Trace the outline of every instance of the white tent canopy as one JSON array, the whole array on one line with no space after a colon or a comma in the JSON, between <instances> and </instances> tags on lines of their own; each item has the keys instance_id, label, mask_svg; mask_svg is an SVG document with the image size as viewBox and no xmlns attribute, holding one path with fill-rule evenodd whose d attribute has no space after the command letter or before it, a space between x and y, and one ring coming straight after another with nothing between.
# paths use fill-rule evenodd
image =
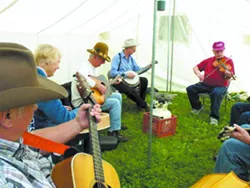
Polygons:
<instances>
[{"instance_id":1,"label":"white tent canopy","mask_svg":"<svg viewBox=\"0 0 250 188\"><path fill-rule=\"evenodd\" d=\"M52 79L61 84L71 80L74 73L89 56L85 49L92 48L97 41L101 41L105 42L109 45L110 49L109 53L111 57L120 51L123 41L128 38L136 38L140 44L137 49L135 56L139 65L144 66L150 63L152 53L153 11L154 1L144 0L76 0L72 1L58 0L1 0L0 5L0 42L18 42L34 50L38 44L45 43L51 44L59 48L63 55L60 68ZM212 0L208 1L204 0L166 0L166 10L163 12L157 12L156 45L156 59L160 62L155 68L155 85L158 89L165 90L167 77L170 72L168 67L173 59L172 80L172 91L185 91L186 86L198 81L192 71L193 67L202 60L212 55L211 47L214 41L223 40L226 45L226 55L231 56L235 64L237 80L231 82L230 91L245 91L250 92L250 88L248 82L250 75L248 72L249 66L247 61L250 60L250 26L247 21L250 16L250 2L246 0ZM174 21L172 25L174 32L174 45L171 49L171 43L169 15L173 15ZM110 64L106 63L99 71L106 74L110 67ZM150 71L144 75L150 78Z\"/></svg>"}]
</instances>

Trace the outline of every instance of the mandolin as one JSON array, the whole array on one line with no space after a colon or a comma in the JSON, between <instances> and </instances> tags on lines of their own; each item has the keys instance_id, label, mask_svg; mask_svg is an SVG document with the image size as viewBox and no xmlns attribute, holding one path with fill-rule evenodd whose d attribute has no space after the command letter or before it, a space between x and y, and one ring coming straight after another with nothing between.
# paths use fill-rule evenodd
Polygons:
<instances>
[{"instance_id":1,"label":"mandolin","mask_svg":"<svg viewBox=\"0 0 250 188\"><path fill-rule=\"evenodd\" d=\"M52 174L52 178L57 188L120 188L120 183L118 175L116 171L112 165L102 159L98 133L97 130L97 126L95 118L89 115L89 130L91 149L91 155L83 153L79 153L70 158L64 160L58 163L53 169ZM89 88L86 79L77 71L76 76L78 83L77 88L84 102L94 104L94 100L92 95L93 91Z\"/></svg>"}]
</instances>

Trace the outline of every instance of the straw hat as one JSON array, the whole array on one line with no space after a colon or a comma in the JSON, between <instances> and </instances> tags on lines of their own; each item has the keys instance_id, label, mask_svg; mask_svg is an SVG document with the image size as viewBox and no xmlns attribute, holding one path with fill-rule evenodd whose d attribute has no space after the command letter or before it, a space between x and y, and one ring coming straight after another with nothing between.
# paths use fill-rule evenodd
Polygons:
<instances>
[{"instance_id":1,"label":"straw hat","mask_svg":"<svg viewBox=\"0 0 250 188\"><path fill-rule=\"evenodd\" d=\"M36 66L33 56L32 52L27 48L19 44L13 43L0 43L0 101L0 111L3 111L32 104L35 104L41 101L45 101L60 98L65 98L68 94L64 88L52 81L37 75Z\"/></svg>"},{"instance_id":2,"label":"straw hat","mask_svg":"<svg viewBox=\"0 0 250 188\"><path fill-rule=\"evenodd\" d=\"M110 62L111 60L109 56L108 57L108 52L109 48L108 45L102 42L97 42L99 43L96 43L94 47L92 48L94 49L87 49L88 52L94 54L98 55L104 58L106 61Z\"/></svg>"},{"instance_id":3,"label":"straw hat","mask_svg":"<svg viewBox=\"0 0 250 188\"><path fill-rule=\"evenodd\" d=\"M128 39L124 41L124 45L121 47L126 48L134 46L137 46L138 44L135 39Z\"/></svg>"}]
</instances>

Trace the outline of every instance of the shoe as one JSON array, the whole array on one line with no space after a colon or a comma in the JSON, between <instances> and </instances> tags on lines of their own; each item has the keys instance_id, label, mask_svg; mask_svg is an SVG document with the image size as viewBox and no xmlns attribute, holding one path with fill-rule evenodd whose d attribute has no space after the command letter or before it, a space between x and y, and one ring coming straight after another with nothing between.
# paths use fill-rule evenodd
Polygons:
<instances>
[{"instance_id":1,"label":"shoe","mask_svg":"<svg viewBox=\"0 0 250 188\"><path fill-rule=\"evenodd\" d=\"M197 115L203 110L203 106L201 106L201 108L197 110L198 109L193 109L192 108L191 113Z\"/></svg>"},{"instance_id":2,"label":"shoe","mask_svg":"<svg viewBox=\"0 0 250 188\"><path fill-rule=\"evenodd\" d=\"M127 139L126 137L121 135L119 132L120 131L114 131L112 132L108 131L107 135L110 136L115 136L118 140L120 142L127 142L128 141L128 137Z\"/></svg>"},{"instance_id":3,"label":"shoe","mask_svg":"<svg viewBox=\"0 0 250 188\"><path fill-rule=\"evenodd\" d=\"M127 126L123 125L121 125L121 130L127 130L129 128Z\"/></svg>"},{"instance_id":4,"label":"shoe","mask_svg":"<svg viewBox=\"0 0 250 188\"><path fill-rule=\"evenodd\" d=\"M148 104L147 103L146 107L142 107L137 104L138 105L136 105L138 110L141 111L149 112L150 110L150 105Z\"/></svg>"},{"instance_id":5,"label":"shoe","mask_svg":"<svg viewBox=\"0 0 250 188\"><path fill-rule=\"evenodd\" d=\"M218 120L214 118L210 117L210 124L213 125L218 125Z\"/></svg>"}]
</instances>

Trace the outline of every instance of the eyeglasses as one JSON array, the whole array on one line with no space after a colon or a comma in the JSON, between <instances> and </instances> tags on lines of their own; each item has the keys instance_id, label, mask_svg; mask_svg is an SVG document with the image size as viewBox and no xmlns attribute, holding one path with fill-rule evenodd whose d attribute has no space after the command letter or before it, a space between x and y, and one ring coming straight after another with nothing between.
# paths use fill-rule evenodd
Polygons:
<instances>
[{"instance_id":1,"label":"eyeglasses","mask_svg":"<svg viewBox=\"0 0 250 188\"><path fill-rule=\"evenodd\" d=\"M221 51L215 51L216 54L221 53L223 53L223 50L219 50Z\"/></svg>"}]
</instances>

